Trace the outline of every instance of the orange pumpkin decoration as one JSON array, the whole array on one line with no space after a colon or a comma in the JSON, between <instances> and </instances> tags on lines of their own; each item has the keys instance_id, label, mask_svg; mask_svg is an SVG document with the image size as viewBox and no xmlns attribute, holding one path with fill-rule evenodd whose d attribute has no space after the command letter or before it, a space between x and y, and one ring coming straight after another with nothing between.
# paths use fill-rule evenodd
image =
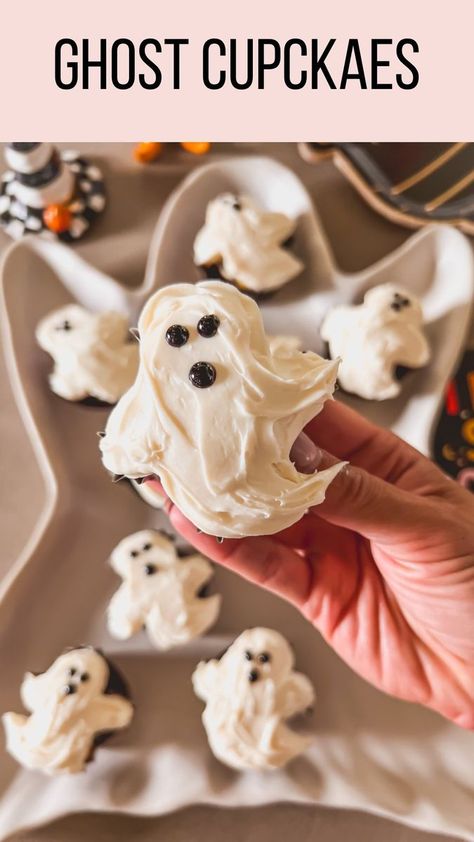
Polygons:
<instances>
[{"instance_id":1,"label":"orange pumpkin decoration","mask_svg":"<svg viewBox=\"0 0 474 842\"><path fill-rule=\"evenodd\" d=\"M182 148L191 153L197 155L202 155L207 153L210 149L211 144L208 142L181 142Z\"/></svg>"},{"instance_id":2,"label":"orange pumpkin decoration","mask_svg":"<svg viewBox=\"0 0 474 842\"><path fill-rule=\"evenodd\" d=\"M72 215L69 209L65 205L59 204L51 204L44 209L43 214L43 220L46 227L53 232L57 234L67 231L70 227L72 219Z\"/></svg>"},{"instance_id":3,"label":"orange pumpkin decoration","mask_svg":"<svg viewBox=\"0 0 474 842\"><path fill-rule=\"evenodd\" d=\"M162 150L163 143L153 142L142 142L137 144L134 150L134 157L137 162L142 163L149 163L159 156Z\"/></svg>"},{"instance_id":4,"label":"orange pumpkin decoration","mask_svg":"<svg viewBox=\"0 0 474 842\"><path fill-rule=\"evenodd\" d=\"M141 142L136 145L133 151L133 155L136 161L143 164L149 163L153 161L161 154L163 147L163 143L157 142ZM181 147L191 154L198 155L204 155L210 150L211 144L208 142L180 142Z\"/></svg>"}]
</instances>

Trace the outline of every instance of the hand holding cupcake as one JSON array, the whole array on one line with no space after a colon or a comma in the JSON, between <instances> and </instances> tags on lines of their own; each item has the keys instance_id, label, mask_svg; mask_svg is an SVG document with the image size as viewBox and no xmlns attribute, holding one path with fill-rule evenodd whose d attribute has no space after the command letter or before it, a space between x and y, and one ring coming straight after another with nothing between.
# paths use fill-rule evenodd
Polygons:
<instances>
[{"instance_id":1,"label":"hand holding cupcake","mask_svg":"<svg viewBox=\"0 0 474 842\"><path fill-rule=\"evenodd\" d=\"M303 427L320 411L333 392L338 362L328 362L312 352L303 353L291 346L286 352L273 354L264 330L261 314L255 302L232 286L218 281L195 284L180 284L162 288L150 298L139 319L140 363L137 379L109 416L104 437L99 440L104 464L112 473L133 478L158 476L166 493L184 514L202 531L220 537L273 534L298 521L308 508L322 502L327 487L342 465L337 465L309 475L298 472L289 454Z\"/></svg>"}]
</instances>

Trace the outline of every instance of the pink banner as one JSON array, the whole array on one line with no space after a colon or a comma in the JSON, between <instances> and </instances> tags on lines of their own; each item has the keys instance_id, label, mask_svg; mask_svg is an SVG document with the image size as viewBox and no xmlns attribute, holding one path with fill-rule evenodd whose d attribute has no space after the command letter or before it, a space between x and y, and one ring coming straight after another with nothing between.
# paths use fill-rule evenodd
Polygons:
<instances>
[{"instance_id":1,"label":"pink banner","mask_svg":"<svg viewBox=\"0 0 474 842\"><path fill-rule=\"evenodd\" d=\"M0 55L2 110L0 123L1 139L30 136L65 140L133 140L144 137L167 141L179 138L250 141L293 140L445 140L474 138L472 51L474 8L473 0L453 0L444 7L429 0L399 0L391 4L373 0L337 0L323 5L310 0L294 0L285 4L271 0L201 0L197 3L141 1L137 4L102 0L84 0L74 4L58 0L10 4L1 12L2 44Z\"/></svg>"}]
</instances>

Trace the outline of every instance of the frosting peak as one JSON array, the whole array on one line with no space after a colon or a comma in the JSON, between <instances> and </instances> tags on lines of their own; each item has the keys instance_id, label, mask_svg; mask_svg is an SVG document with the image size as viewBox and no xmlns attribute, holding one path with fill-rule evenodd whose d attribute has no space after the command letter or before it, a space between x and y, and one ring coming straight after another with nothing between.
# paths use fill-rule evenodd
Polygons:
<instances>
[{"instance_id":1,"label":"frosting peak","mask_svg":"<svg viewBox=\"0 0 474 842\"><path fill-rule=\"evenodd\" d=\"M272 353L264 330L261 314L255 302L224 282L204 282L196 285L180 284L162 288L147 303L139 319L140 343L140 364L136 382L110 414L100 447L104 464L112 472L134 478L157 474L167 495L197 527L210 534L226 538L275 533L299 520L308 508L322 501L329 483L340 468L340 464L309 476L298 472L288 456L300 431L321 409L333 392L338 363L324 360L314 353L288 349ZM196 327L202 318L213 314L219 321L217 331L210 337L201 335ZM170 342L169 328L178 326L185 328L189 336L178 346ZM198 383L191 375L198 363L214 374Z\"/></svg>"}]
</instances>

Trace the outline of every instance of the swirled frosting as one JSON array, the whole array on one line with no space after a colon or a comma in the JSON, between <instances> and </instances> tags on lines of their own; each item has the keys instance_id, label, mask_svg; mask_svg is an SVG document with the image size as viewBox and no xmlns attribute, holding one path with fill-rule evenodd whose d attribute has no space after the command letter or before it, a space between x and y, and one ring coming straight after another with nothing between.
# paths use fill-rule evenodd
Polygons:
<instances>
[{"instance_id":1,"label":"swirled frosting","mask_svg":"<svg viewBox=\"0 0 474 842\"><path fill-rule=\"evenodd\" d=\"M160 649L167 649L185 643L202 634L216 621L219 612L221 600L219 594L200 599L197 594L208 582L213 574L212 566L203 556L196 554L183 558L179 557L172 538L153 530L142 530L123 539L114 550L111 557L112 568L124 581L111 600L108 611L108 627L113 636L120 639L127 639L145 627L152 644Z\"/></svg>"},{"instance_id":2,"label":"swirled frosting","mask_svg":"<svg viewBox=\"0 0 474 842\"><path fill-rule=\"evenodd\" d=\"M326 317L321 328L322 338L328 343L331 357L341 357L338 378L343 389L370 400L383 400L399 396L402 386L396 375L396 367L419 368L427 364L430 358L430 349L423 330L423 316L420 303L416 297L402 288L391 284L384 284L368 290L361 305L335 307Z\"/></svg>"},{"instance_id":3,"label":"swirled frosting","mask_svg":"<svg viewBox=\"0 0 474 842\"><path fill-rule=\"evenodd\" d=\"M133 384L138 365L138 347L136 342L130 342L127 319L121 314L116 312L93 313L77 304L69 304L48 314L37 326L36 337L41 348L51 355L54 361L54 367L49 379L52 390L66 400L77 401L90 397L112 404Z\"/></svg>"},{"instance_id":4,"label":"swirled frosting","mask_svg":"<svg viewBox=\"0 0 474 842\"><path fill-rule=\"evenodd\" d=\"M109 667L103 656L91 647L68 651L59 657L45 673L38 675L27 673L21 687L22 702L30 715L8 712L2 717L7 739L7 750L24 767L52 774L77 773L83 771L93 752L95 738L102 734L124 728L130 723L133 715L133 706L129 700L120 695L105 693L110 677Z\"/></svg>"},{"instance_id":5,"label":"swirled frosting","mask_svg":"<svg viewBox=\"0 0 474 842\"><path fill-rule=\"evenodd\" d=\"M299 520L308 508L321 502L340 465L309 475L298 472L288 455L303 426L320 411L333 392L338 364L310 352L271 353L258 305L250 298L225 282L205 282L197 284L180 284L162 288L150 298L139 319L140 365L136 381L111 412L100 447L104 464L111 472L133 478L157 474L167 495L198 528L209 534L228 538L275 533ZM209 329L200 332L203 323Z\"/></svg>"},{"instance_id":6,"label":"swirled frosting","mask_svg":"<svg viewBox=\"0 0 474 842\"><path fill-rule=\"evenodd\" d=\"M245 631L239 636L221 658L199 663L192 677L195 692L206 704L202 719L213 754L224 763L236 769L275 769L283 766L307 748L310 740L291 729L285 721L309 708L313 704L315 697L313 686L307 677L293 670L293 654L285 638L276 631L264 628L254 628Z\"/></svg>"},{"instance_id":7,"label":"swirled frosting","mask_svg":"<svg viewBox=\"0 0 474 842\"><path fill-rule=\"evenodd\" d=\"M206 267L217 264L222 277L237 284L241 288L257 293L275 291L302 272L303 264L288 249L282 246L294 233L297 221L281 213L267 211L260 208L247 196L235 196L226 192L208 203L204 225L197 235L194 244L194 261L196 265Z\"/></svg>"}]
</instances>

